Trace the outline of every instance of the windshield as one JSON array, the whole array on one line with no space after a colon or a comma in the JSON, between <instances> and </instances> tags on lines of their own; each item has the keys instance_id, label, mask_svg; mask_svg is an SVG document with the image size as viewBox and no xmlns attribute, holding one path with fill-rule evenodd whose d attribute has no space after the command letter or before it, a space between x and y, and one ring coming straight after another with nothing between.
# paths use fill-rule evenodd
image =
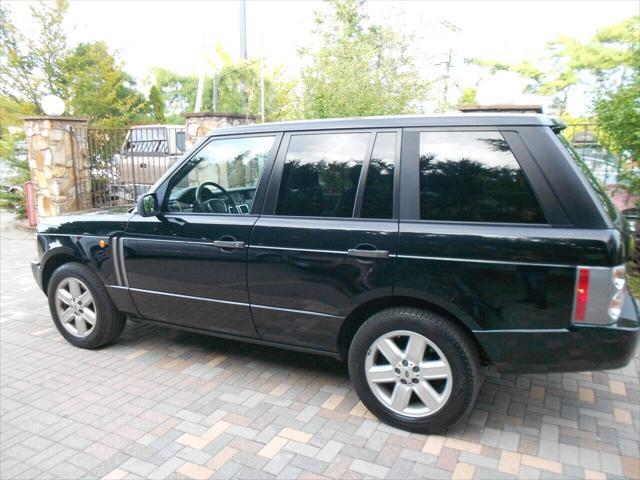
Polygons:
<instances>
[{"instance_id":1,"label":"windshield","mask_svg":"<svg viewBox=\"0 0 640 480\"><path fill-rule=\"evenodd\" d=\"M558 132L557 136L560 141L566 148L575 162L582 171L586 179L593 189L599 199L601 204L606 211L613 222L617 222L619 214L617 209L611 200L606 191L587 164L580 156L572 144Z\"/></svg>"}]
</instances>

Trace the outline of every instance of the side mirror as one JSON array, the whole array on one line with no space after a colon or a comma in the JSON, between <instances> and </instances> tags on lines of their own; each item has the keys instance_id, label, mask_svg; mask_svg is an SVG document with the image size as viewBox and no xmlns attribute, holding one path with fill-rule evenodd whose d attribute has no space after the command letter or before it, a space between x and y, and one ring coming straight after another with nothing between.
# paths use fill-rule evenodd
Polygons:
<instances>
[{"instance_id":1,"label":"side mirror","mask_svg":"<svg viewBox=\"0 0 640 480\"><path fill-rule=\"evenodd\" d=\"M157 215L160 213L160 209L156 193L149 193L139 197L137 204L137 213L144 217L148 217Z\"/></svg>"}]
</instances>

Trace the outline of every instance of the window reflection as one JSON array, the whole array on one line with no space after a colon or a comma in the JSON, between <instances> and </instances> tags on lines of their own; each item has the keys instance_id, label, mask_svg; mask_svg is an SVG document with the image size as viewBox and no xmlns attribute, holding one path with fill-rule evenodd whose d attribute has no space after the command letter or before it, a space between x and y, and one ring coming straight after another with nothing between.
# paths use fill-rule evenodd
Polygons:
<instances>
[{"instance_id":1,"label":"window reflection","mask_svg":"<svg viewBox=\"0 0 640 480\"><path fill-rule=\"evenodd\" d=\"M517 162L505 140L496 132L422 132L420 136L420 203L421 219L428 220L527 223L546 223L544 216Z\"/></svg>"},{"instance_id":2,"label":"window reflection","mask_svg":"<svg viewBox=\"0 0 640 480\"><path fill-rule=\"evenodd\" d=\"M175 177L169 196L168 207L169 211L207 213L224 213L247 214L251 211L257 185L274 141L273 135L264 137L255 137L212 140L190 160ZM198 187L204 184L209 185L200 190L200 198L196 198Z\"/></svg>"},{"instance_id":3,"label":"window reflection","mask_svg":"<svg viewBox=\"0 0 640 480\"><path fill-rule=\"evenodd\" d=\"M393 189L395 164L394 166L396 136L395 132L384 132L377 135L368 170L361 214L362 218L376 218L383 219L392 218L393 212Z\"/></svg>"},{"instance_id":4,"label":"window reflection","mask_svg":"<svg viewBox=\"0 0 640 480\"><path fill-rule=\"evenodd\" d=\"M331 134L298 135L292 136L286 158L277 202L276 213L280 215L333 217L352 217L357 188L370 133L333 133Z\"/></svg>"}]
</instances>

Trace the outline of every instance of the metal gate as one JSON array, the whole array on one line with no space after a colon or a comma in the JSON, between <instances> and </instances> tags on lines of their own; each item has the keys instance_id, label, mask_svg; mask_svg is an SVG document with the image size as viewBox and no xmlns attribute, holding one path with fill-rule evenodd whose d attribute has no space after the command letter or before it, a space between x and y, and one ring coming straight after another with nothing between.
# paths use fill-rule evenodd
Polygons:
<instances>
[{"instance_id":1,"label":"metal gate","mask_svg":"<svg viewBox=\"0 0 640 480\"><path fill-rule=\"evenodd\" d=\"M164 126L138 126L127 129L113 129L89 128L87 132L88 152L88 161L93 208L101 208L111 206L132 205L140 195L144 194L184 152L185 129L183 125L168 125Z\"/></svg>"}]
</instances>

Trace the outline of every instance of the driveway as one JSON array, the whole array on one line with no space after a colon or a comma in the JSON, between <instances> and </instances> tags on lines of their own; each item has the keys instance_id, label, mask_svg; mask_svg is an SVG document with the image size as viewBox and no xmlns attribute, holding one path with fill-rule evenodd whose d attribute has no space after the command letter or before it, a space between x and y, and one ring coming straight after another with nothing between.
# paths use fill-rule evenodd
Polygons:
<instances>
[{"instance_id":1,"label":"driveway","mask_svg":"<svg viewBox=\"0 0 640 480\"><path fill-rule=\"evenodd\" d=\"M639 356L627 367L617 371L569 374L501 376L489 370L473 414L443 437L411 434L384 425L365 410L351 387L345 366L330 359L212 338L129 322L119 342L96 352L74 348L61 339L51 322L45 297L32 280L29 264L35 250L33 235L10 228L5 222L1 232L0 377L0 478L28 478L321 478L581 478L640 478L639 425Z\"/></svg>"}]
</instances>

